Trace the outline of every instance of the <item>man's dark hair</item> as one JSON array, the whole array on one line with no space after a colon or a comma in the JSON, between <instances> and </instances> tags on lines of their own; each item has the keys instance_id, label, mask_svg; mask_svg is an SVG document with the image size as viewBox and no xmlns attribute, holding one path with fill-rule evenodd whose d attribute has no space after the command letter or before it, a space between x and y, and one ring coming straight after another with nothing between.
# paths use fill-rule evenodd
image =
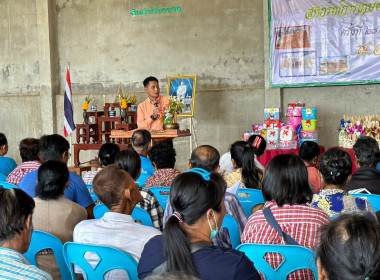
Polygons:
<instances>
[{"instance_id":1,"label":"man's dark hair","mask_svg":"<svg viewBox=\"0 0 380 280\"><path fill-rule=\"evenodd\" d=\"M49 200L58 199L64 192L65 186L69 179L69 171L67 167L64 163L60 161L51 160L45 162L39 167L38 172L38 182L35 188L35 195L43 200Z\"/></svg>"},{"instance_id":2,"label":"man's dark hair","mask_svg":"<svg viewBox=\"0 0 380 280\"><path fill-rule=\"evenodd\" d=\"M192 152L190 161L191 161L192 168L202 168L210 172L215 172L216 168L219 166L220 154L217 149L209 145L201 145L194 149Z\"/></svg>"},{"instance_id":3,"label":"man's dark hair","mask_svg":"<svg viewBox=\"0 0 380 280\"><path fill-rule=\"evenodd\" d=\"M0 133L0 146L2 146L8 144L8 142L6 136L2 133Z\"/></svg>"},{"instance_id":4,"label":"man's dark hair","mask_svg":"<svg viewBox=\"0 0 380 280\"><path fill-rule=\"evenodd\" d=\"M380 226L378 222L368 216L356 214L342 214L332 221L320 229L321 235L321 239L316 252L329 279L343 280L352 279L380 279Z\"/></svg>"},{"instance_id":5,"label":"man's dark hair","mask_svg":"<svg viewBox=\"0 0 380 280\"><path fill-rule=\"evenodd\" d=\"M124 192L125 189L129 188L132 184L136 184L132 178L128 173L121 169L115 164L111 164L100 170L95 177L93 181L93 188L95 193L98 197L101 202L109 209L120 204L123 198Z\"/></svg>"},{"instance_id":6,"label":"man's dark hair","mask_svg":"<svg viewBox=\"0 0 380 280\"><path fill-rule=\"evenodd\" d=\"M115 164L119 166L120 168L121 169L129 173L131 177L135 180L137 180L140 173L141 167L141 160L139 154L134 150L130 148L129 149L123 150L118 153L115 158Z\"/></svg>"},{"instance_id":7,"label":"man's dark hair","mask_svg":"<svg viewBox=\"0 0 380 280\"><path fill-rule=\"evenodd\" d=\"M299 155L301 158L302 159L308 162L312 160L320 154L320 148L318 144L316 142L312 141L306 141L302 143L299 150Z\"/></svg>"},{"instance_id":8,"label":"man's dark hair","mask_svg":"<svg viewBox=\"0 0 380 280\"><path fill-rule=\"evenodd\" d=\"M151 135L149 131L144 129L140 129L135 131L132 136L132 144L134 149L138 151L141 151L146 150L149 146L151 139Z\"/></svg>"},{"instance_id":9,"label":"man's dark hair","mask_svg":"<svg viewBox=\"0 0 380 280\"><path fill-rule=\"evenodd\" d=\"M363 136L359 138L358 138L356 142L353 147L354 153L361 167L365 166L376 167L377 164L380 160L380 154L378 142L373 138L369 136Z\"/></svg>"},{"instance_id":10,"label":"man's dark hair","mask_svg":"<svg viewBox=\"0 0 380 280\"><path fill-rule=\"evenodd\" d=\"M62 136L57 134L54 134L50 135L45 135L40 138L39 152L42 160L44 161L51 160L61 160L63 153L68 152L70 147L69 142Z\"/></svg>"},{"instance_id":11,"label":"man's dark hair","mask_svg":"<svg viewBox=\"0 0 380 280\"><path fill-rule=\"evenodd\" d=\"M39 159L38 152L39 154L39 144L40 140L39 139L31 138L27 138L22 140L21 140L19 145L20 157L21 155L22 162L34 161L38 161Z\"/></svg>"},{"instance_id":12,"label":"man's dark hair","mask_svg":"<svg viewBox=\"0 0 380 280\"><path fill-rule=\"evenodd\" d=\"M148 76L150 77L145 78L143 82L143 83L145 89L149 84L150 81L156 81L157 83L159 82L157 78L152 76Z\"/></svg>"},{"instance_id":13,"label":"man's dark hair","mask_svg":"<svg viewBox=\"0 0 380 280\"><path fill-rule=\"evenodd\" d=\"M279 208L285 204L295 205L293 204L305 204L311 202L313 194L308 182L308 174L306 166L300 158L293 154L283 154L274 157L268 164L266 167L265 172L262 189L264 199L267 201L275 200Z\"/></svg>"},{"instance_id":14,"label":"man's dark hair","mask_svg":"<svg viewBox=\"0 0 380 280\"><path fill-rule=\"evenodd\" d=\"M16 188L4 189L6 188L0 188L0 244L7 240L14 238L18 234L19 234L24 230L25 222L29 215L33 213L33 209L35 208L35 203L33 199L27 194L23 190Z\"/></svg>"},{"instance_id":15,"label":"man's dark hair","mask_svg":"<svg viewBox=\"0 0 380 280\"><path fill-rule=\"evenodd\" d=\"M117 144L113 143L106 143L101 146L101 147L98 154L99 155L99 159L103 166L106 166L114 163L115 158L116 154L120 151L120 147Z\"/></svg>"},{"instance_id":16,"label":"man's dark hair","mask_svg":"<svg viewBox=\"0 0 380 280\"><path fill-rule=\"evenodd\" d=\"M157 169L174 168L176 160L176 152L171 143L163 142L152 147L149 153L149 157L152 163L155 163Z\"/></svg>"}]
</instances>

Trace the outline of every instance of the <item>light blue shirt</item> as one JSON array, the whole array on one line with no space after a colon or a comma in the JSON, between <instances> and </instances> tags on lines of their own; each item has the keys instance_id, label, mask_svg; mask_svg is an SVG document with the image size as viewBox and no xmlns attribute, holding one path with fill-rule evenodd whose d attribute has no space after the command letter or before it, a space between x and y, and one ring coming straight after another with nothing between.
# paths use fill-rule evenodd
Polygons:
<instances>
[{"instance_id":1,"label":"light blue shirt","mask_svg":"<svg viewBox=\"0 0 380 280\"><path fill-rule=\"evenodd\" d=\"M30 265L26 258L20 253L14 250L6 248L0 247L0 279L13 279L17 280L18 279L23 280L27 279L42 280L50 280L52 279L51 275L33 265Z\"/></svg>"},{"instance_id":2,"label":"light blue shirt","mask_svg":"<svg viewBox=\"0 0 380 280\"><path fill-rule=\"evenodd\" d=\"M87 188L87 187L81 177L74 173L69 171L69 184L68 188L64 192L64 196L68 199L79 204L80 205L85 208L94 203ZM18 186L22 190L32 197L35 197L35 188L37 183L38 175L38 170L34 170L23 177Z\"/></svg>"}]
</instances>

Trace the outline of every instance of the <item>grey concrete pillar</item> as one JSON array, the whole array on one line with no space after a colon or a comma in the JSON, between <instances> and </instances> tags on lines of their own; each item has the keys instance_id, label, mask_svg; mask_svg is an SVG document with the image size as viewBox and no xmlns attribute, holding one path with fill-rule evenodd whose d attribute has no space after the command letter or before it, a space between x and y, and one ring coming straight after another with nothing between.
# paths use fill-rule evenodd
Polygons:
<instances>
[{"instance_id":1,"label":"grey concrete pillar","mask_svg":"<svg viewBox=\"0 0 380 280\"><path fill-rule=\"evenodd\" d=\"M282 99L281 94L281 88L270 88L269 84L270 78L270 52L269 31L268 14L268 10L269 0L263 0L263 16L264 24L263 22L264 28L264 55L265 63L264 61L265 79L265 108L281 108Z\"/></svg>"},{"instance_id":2,"label":"grey concrete pillar","mask_svg":"<svg viewBox=\"0 0 380 280\"><path fill-rule=\"evenodd\" d=\"M40 96L41 130L42 134L49 134L57 132L56 123L55 100L55 94L58 88L58 58L57 35L57 19L54 0L36 0L37 20L38 44L40 79Z\"/></svg>"}]
</instances>

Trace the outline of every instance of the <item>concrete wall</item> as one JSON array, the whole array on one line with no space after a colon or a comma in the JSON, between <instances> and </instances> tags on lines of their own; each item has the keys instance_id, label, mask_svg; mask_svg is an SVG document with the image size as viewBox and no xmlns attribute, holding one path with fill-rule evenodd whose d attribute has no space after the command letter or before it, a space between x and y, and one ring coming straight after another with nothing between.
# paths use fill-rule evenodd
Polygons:
<instances>
[{"instance_id":1,"label":"concrete wall","mask_svg":"<svg viewBox=\"0 0 380 280\"><path fill-rule=\"evenodd\" d=\"M148 75L159 77L162 95L166 94L167 76L197 74L197 86L194 121L197 144L212 144L222 152L227 151L229 145L240 138L243 131L249 129L251 124L263 121L263 110L265 106L281 106L284 111L288 102L305 101L307 105L318 108L318 124L320 131L320 143L327 146L337 145L337 128L342 114L363 115L378 112L376 107L380 98L376 93L380 86L374 85L307 88L268 89L266 78L268 71L266 8L267 1L229 0L208 1L194 0L190 1L180 0L145 1L135 0L12 0L0 0L0 84L0 130L8 136L10 144L9 155L20 161L17 148L18 142L25 137L35 137L55 131L63 135L63 101L66 67L70 62L75 122L82 123L81 106L86 95L91 94L96 97L100 109L104 93L108 103L115 99L118 85L122 83L125 89L136 94L140 103L147 97L140 82ZM178 155L177 166L183 170L190 151L190 139L178 139L176 145ZM131 16L132 9L138 10L180 6L180 13ZM81 154L82 161L94 156L94 151ZM189 122L185 120L181 127L187 127Z\"/></svg>"}]
</instances>

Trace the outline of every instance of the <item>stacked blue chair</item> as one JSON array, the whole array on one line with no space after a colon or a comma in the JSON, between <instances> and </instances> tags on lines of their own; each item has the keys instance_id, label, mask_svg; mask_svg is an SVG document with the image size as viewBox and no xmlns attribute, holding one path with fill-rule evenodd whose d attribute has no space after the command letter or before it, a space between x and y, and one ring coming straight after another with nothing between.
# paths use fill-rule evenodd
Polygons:
<instances>
[{"instance_id":1,"label":"stacked blue chair","mask_svg":"<svg viewBox=\"0 0 380 280\"><path fill-rule=\"evenodd\" d=\"M288 275L296 270L305 269L311 270L314 274L314 278L318 280L318 273L316 263L316 257L313 251L305 247L293 245L278 245L256 244L250 244L243 244L237 247L238 251L244 252L247 257L254 263L256 269L262 273L266 279L286 280ZM277 269L273 269L269 263L265 259L265 255L268 253L280 253L283 257L283 261Z\"/></svg>"},{"instance_id":2,"label":"stacked blue chair","mask_svg":"<svg viewBox=\"0 0 380 280\"><path fill-rule=\"evenodd\" d=\"M251 208L254 206L261 203L265 203L261 190L244 188L243 189L239 189L236 195L244 210L248 217L252 214ZM244 196L239 196L239 194L244 194Z\"/></svg>"},{"instance_id":3,"label":"stacked blue chair","mask_svg":"<svg viewBox=\"0 0 380 280\"><path fill-rule=\"evenodd\" d=\"M139 220L144 225L153 227L153 224L150 216L148 212L141 208L137 207L135 207L133 211L131 216L132 216L134 220ZM93 212L95 219L99 219L103 217L103 215L107 212L109 212L109 209L103 204L99 204L94 207Z\"/></svg>"},{"instance_id":4,"label":"stacked blue chair","mask_svg":"<svg viewBox=\"0 0 380 280\"><path fill-rule=\"evenodd\" d=\"M167 203L169 199L170 188L168 187L150 187L149 190L154 194L158 201L161 207L165 210L166 208Z\"/></svg>"},{"instance_id":5,"label":"stacked blue chair","mask_svg":"<svg viewBox=\"0 0 380 280\"><path fill-rule=\"evenodd\" d=\"M380 211L380 195L370 194L364 194L358 193L360 194L350 194L356 197L365 198L369 201L372 207L375 212Z\"/></svg>"},{"instance_id":6,"label":"stacked blue chair","mask_svg":"<svg viewBox=\"0 0 380 280\"><path fill-rule=\"evenodd\" d=\"M2 187L6 189L14 188L18 188L17 186L10 183L4 182L0 182L0 187Z\"/></svg>"},{"instance_id":7,"label":"stacked blue chair","mask_svg":"<svg viewBox=\"0 0 380 280\"><path fill-rule=\"evenodd\" d=\"M35 230L33 233L30 246L28 250L24 255L30 264L37 266L36 259L36 254L40 251L44 249L51 249L53 252L59 268L61 273L62 279L70 279L70 273L63 256L63 246L60 240L56 237L46 232L40 231Z\"/></svg>"},{"instance_id":8,"label":"stacked blue chair","mask_svg":"<svg viewBox=\"0 0 380 280\"><path fill-rule=\"evenodd\" d=\"M70 242L66 242L63 247L63 254L66 262L71 274L71 278L63 278L66 279L76 280L73 268L73 264L74 264L80 267L85 275L85 279L104 279L104 276L108 271L116 269L122 269L127 272L129 280L138 280L137 266L137 262L127 253L118 249L110 247L91 245ZM95 253L99 256L99 261L95 267L92 267L85 258L86 252Z\"/></svg>"},{"instance_id":9,"label":"stacked blue chair","mask_svg":"<svg viewBox=\"0 0 380 280\"><path fill-rule=\"evenodd\" d=\"M227 214L226 214L223 221L222 228L227 228L228 230L232 246L233 249L240 245L241 241L238 225L236 220L231 216Z\"/></svg>"}]
</instances>

